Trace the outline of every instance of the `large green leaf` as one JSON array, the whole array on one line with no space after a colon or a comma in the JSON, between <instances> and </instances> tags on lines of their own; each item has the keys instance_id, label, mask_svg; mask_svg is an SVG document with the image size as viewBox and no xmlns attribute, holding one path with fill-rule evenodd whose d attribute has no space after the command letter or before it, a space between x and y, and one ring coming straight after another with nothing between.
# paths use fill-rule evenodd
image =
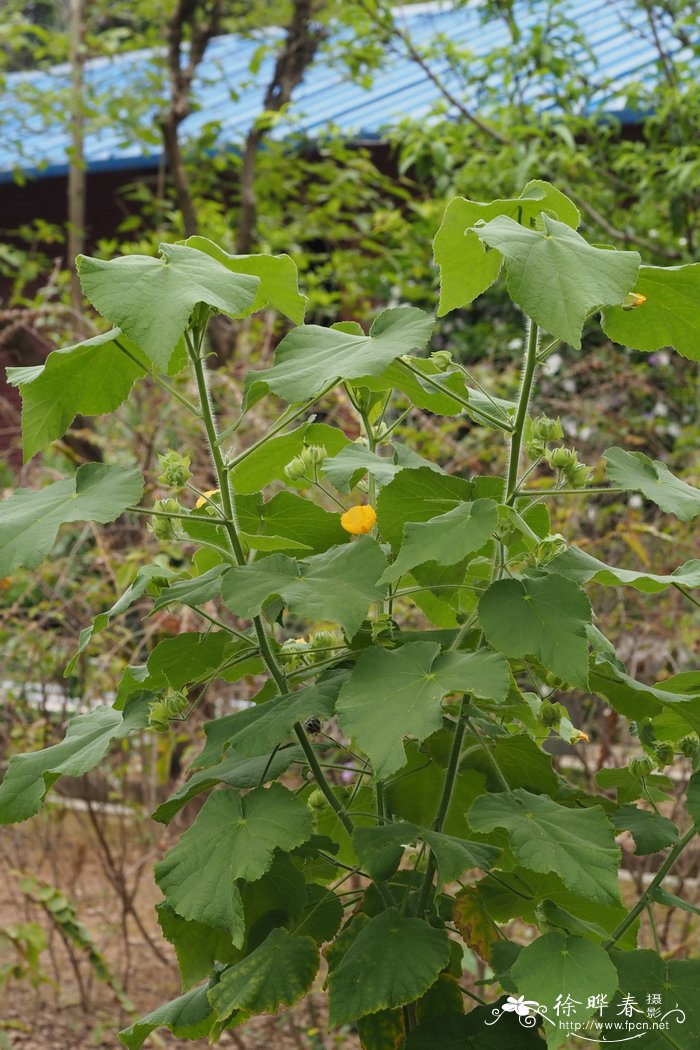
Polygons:
<instances>
[{"instance_id":1,"label":"large green leaf","mask_svg":"<svg viewBox=\"0 0 700 1050\"><path fill-rule=\"evenodd\" d=\"M450 731L442 730L422 744L409 740L406 746L408 762L395 776L385 783L385 793L388 806L395 816L424 827L430 827L437 814L445 778L448 751L452 742L452 735ZM475 799L487 789L483 773L470 769L460 769L457 774L443 828L445 833L468 840L472 834L464 816Z\"/></svg>"},{"instance_id":2,"label":"large green leaf","mask_svg":"<svg viewBox=\"0 0 700 1050\"><path fill-rule=\"evenodd\" d=\"M200 302L233 317L243 316L252 306L258 293L259 279L247 274L234 273L207 254L182 244L161 244L159 259L135 254L107 261L83 256L77 256L76 263L84 293L95 309L134 341L159 369L165 370L175 347L182 336L194 307Z\"/></svg>"},{"instance_id":3,"label":"large green leaf","mask_svg":"<svg viewBox=\"0 0 700 1050\"><path fill-rule=\"evenodd\" d=\"M385 597L385 587L376 583L386 565L386 560L377 542L367 535L355 542L300 561L281 555L273 555L248 565L232 568L223 578L222 595L225 604L235 613L248 619L259 614L269 599L279 595L291 612L315 621L330 621L340 624L350 638L358 631L371 603Z\"/></svg>"},{"instance_id":4,"label":"large green leaf","mask_svg":"<svg viewBox=\"0 0 700 1050\"><path fill-rule=\"evenodd\" d=\"M388 879L396 872L406 846L418 839L429 845L435 854L438 865L439 886L456 881L466 871L473 868L479 868L485 871L492 867L500 851L492 846L459 838L415 825L408 822L399 821L390 824L356 829L353 838L358 859L363 867L374 880Z\"/></svg>"},{"instance_id":5,"label":"large green leaf","mask_svg":"<svg viewBox=\"0 0 700 1050\"><path fill-rule=\"evenodd\" d=\"M208 1037L215 1019L207 997L208 984L188 991L174 1000L164 1004L119 1033L120 1041L131 1050L139 1050L149 1035L159 1027L164 1027L170 1030L176 1037L184 1039L202 1039Z\"/></svg>"},{"instance_id":6,"label":"large green leaf","mask_svg":"<svg viewBox=\"0 0 700 1050\"><path fill-rule=\"evenodd\" d=\"M501 1012L498 1022L494 1023L493 1005L474 1008L465 1017L452 1014L441 1017L438 1026L433 1018L423 1022L409 1034L405 1044L405 1050L505 1050L542 1050L544 1045L535 1027L523 1027L514 1012Z\"/></svg>"},{"instance_id":7,"label":"large green leaf","mask_svg":"<svg viewBox=\"0 0 700 1050\"><path fill-rule=\"evenodd\" d=\"M224 970L219 981L209 992L209 1000L218 1020L225 1023L238 1009L255 1013L274 1013L283 1005L292 1006L310 989L319 966L319 952L316 942L309 936L295 936L285 929L277 927L252 953Z\"/></svg>"},{"instance_id":8,"label":"large green leaf","mask_svg":"<svg viewBox=\"0 0 700 1050\"><path fill-rule=\"evenodd\" d=\"M91 624L80 632L78 648L66 667L65 676L72 674L80 654L86 649L93 636L101 632L113 618L128 610L138 599L144 595L151 584L158 580L166 581L176 575L173 571L166 567L155 564L142 566L133 581L126 590L107 611L97 614Z\"/></svg>"},{"instance_id":9,"label":"large green leaf","mask_svg":"<svg viewBox=\"0 0 700 1050\"><path fill-rule=\"evenodd\" d=\"M39 490L17 489L14 494L0 504L0 576L7 576L18 567L34 568L44 559L54 543L58 529L64 523L83 521L112 522L130 505L139 501L143 487L143 480L139 471L116 466L90 463L79 467L74 477L53 483Z\"/></svg>"},{"instance_id":10,"label":"large green leaf","mask_svg":"<svg viewBox=\"0 0 700 1050\"><path fill-rule=\"evenodd\" d=\"M195 772L181 787L153 812L153 819L167 824L178 811L190 800L220 783L240 789L254 788L264 783L278 779L293 763L304 761L304 754L301 747L281 747L272 755L259 755L251 758L232 749L227 751L222 761L217 764Z\"/></svg>"},{"instance_id":11,"label":"large green leaf","mask_svg":"<svg viewBox=\"0 0 700 1050\"><path fill-rule=\"evenodd\" d=\"M625 995L632 996L632 1022L641 1022L647 1013L648 996L660 996L661 1013L653 1018L659 1026L655 1029L650 1026L641 1033L640 1045L646 1050L694 1050L700 1045L700 1003L698 997L698 988L700 984L700 960L694 959L680 960L663 958L652 950L640 949L633 951L611 951L611 957L618 973L619 999L603 1012L604 1030L606 1041L618 1041L620 1037L619 1021L626 1019L620 1015L620 998ZM669 1027L660 1027L663 1022Z\"/></svg>"},{"instance_id":12,"label":"large green leaf","mask_svg":"<svg viewBox=\"0 0 700 1050\"><path fill-rule=\"evenodd\" d=\"M627 491L635 491L639 492L666 512L673 514L682 521L688 521L700 514L700 490L673 475L663 462L651 459L642 453L631 452L615 447L604 452L607 463L607 475L614 484Z\"/></svg>"},{"instance_id":13,"label":"large green leaf","mask_svg":"<svg viewBox=\"0 0 700 1050\"><path fill-rule=\"evenodd\" d=\"M205 751L198 760L198 765L207 765L207 754L215 754L224 746L229 746L242 755L253 757L269 753L289 736L295 723L313 717L329 720L333 715L338 693L347 673L331 677L290 694L274 697L267 701L223 717L205 727L209 741Z\"/></svg>"},{"instance_id":14,"label":"large green leaf","mask_svg":"<svg viewBox=\"0 0 700 1050\"><path fill-rule=\"evenodd\" d=\"M169 638L162 639L155 647L147 659L147 676L144 680L142 688L155 691L166 688L180 689L187 684L201 681L219 669L224 661L226 651L231 645L230 635L224 631L209 631L205 632L185 632Z\"/></svg>"},{"instance_id":15,"label":"large green leaf","mask_svg":"<svg viewBox=\"0 0 700 1050\"><path fill-rule=\"evenodd\" d=\"M401 471L392 482L383 488L377 499L377 512L379 529L383 539L396 549L400 546L403 537L404 527L408 522L424 522L457 508L472 496L472 484L464 479L449 475L437 473L428 467Z\"/></svg>"},{"instance_id":16,"label":"large green leaf","mask_svg":"<svg viewBox=\"0 0 700 1050\"><path fill-rule=\"evenodd\" d=\"M205 572L193 577L187 576L162 589L154 604L154 609L157 610L173 602L178 602L185 605L192 606L201 605L218 597L221 591L223 575L230 567L226 564L217 564Z\"/></svg>"},{"instance_id":17,"label":"large green leaf","mask_svg":"<svg viewBox=\"0 0 700 1050\"><path fill-rule=\"evenodd\" d=\"M493 534L499 523L497 503L489 499L480 499L473 502L464 503L445 513L432 518L425 523L407 523L404 528L404 538L396 560L383 574L380 582L393 582L415 566L430 561L443 565L454 565L467 555L480 549Z\"/></svg>"},{"instance_id":18,"label":"large green leaf","mask_svg":"<svg viewBox=\"0 0 700 1050\"><path fill-rule=\"evenodd\" d=\"M440 474L441 469L401 446L394 446L391 457L377 455L360 443L349 444L336 455L324 461L322 471L340 493L349 493L362 477L368 474L381 486L387 484L402 470L408 466L415 467L423 465Z\"/></svg>"},{"instance_id":19,"label":"large green leaf","mask_svg":"<svg viewBox=\"0 0 700 1050\"><path fill-rule=\"evenodd\" d=\"M432 359L402 355L401 359L394 362L379 376L364 376L357 381L357 385L375 391L399 390L407 396L414 405L441 415L457 415L465 413L476 421L483 423L483 412L508 422L509 414L515 412L516 406L514 402L508 401L467 385L464 372L455 368L443 373Z\"/></svg>"},{"instance_id":20,"label":"large green leaf","mask_svg":"<svg viewBox=\"0 0 700 1050\"><path fill-rule=\"evenodd\" d=\"M700 733L700 676L688 672L677 675L654 686L639 682L626 673L618 661L600 654L590 667L590 686L593 691L604 697L615 709L630 719L653 717L665 708L686 721L691 728Z\"/></svg>"},{"instance_id":21,"label":"large green leaf","mask_svg":"<svg viewBox=\"0 0 700 1050\"><path fill-rule=\"evenodd\" d=\"M483 203L457 197L448 204L434 242L434 259L440 270L440 294L439 315L468 304L489 287L497 277L502 263L502 255L495 250L487 251L473 228L478 222L488 222L498 216L507 216L527 226L532 226L544 211L551 214L576 229L580 219L578 211L573 203L554 187L543 181L536 180L527 184L520 197Z\"/></svg>"},{"instance_id":22,"label":"large green leaf","mask_svg":"<svg viewBox=\"0 0 700 1050\"><path fill-rule=\"evenodd\" d=\"M351 537L341 527L339 514L327 511L315 503L293 492L282 491L266 502L252 496L246 501L239 499L237 505L240 523L248 533L252 546L258 537L272 536L293 541L303 539L304 545L310 549L309 553L322 553L332 546L348 543ZM290 541L289 549L295 545Z\"/></svg>"},{"instance_id":23,"label":"large green leaf","mask_svg":"<svg viewBox=\"0 0 700 1050\"><path fill-rule=\"evenodd\" d=\"M582 550L572 547L555 558L545 567L545 571L556 573L579 584L591 581L609 586L628 585L648 593L660 592L676 583L687 587L700 587L700 559L691 560L678 567L670 574L658 574L646 572L642 570L627 570L608 565Z\"/></svg>"},{"instance_id":24,"label":"large green leaf","mask_svg":"<svg viewBox=\"0 0 700 1050\"><path fill-rule=\"evenodd\" d=\"M459 691L482 695L497 693L495 700L506 696L509 682L507 664L495 654L477 653L440 653L439 644L431 642L413 642L394 650L373 647L362 653L349 679L341 689L336 706L337 714L344 729L370 757L377 779L383 779L400 769L406 760L402 737L412 736L422 741L442 726L441 699L449 693Z\"/></svg>"},{"instance_id":25,"label":"large green leaf","mask_svg":"<svg viewBox=\"0 0 700 1050\"><path fill-rule=\"evenodd\" d=\"M500 924L516 917L536 925L544 915L552 917L563 930L580 936L581 929L567 929L579 922L597 926L607 931L615 929L628 914L628 908L619 901L615 904L594 902L571 891L556 873L536 873L518 866L509 871L500 871L493 877L488 874L478 882L475 893L489 916ZM636 948L639 923L637 918L619 940L622 947Z\"/></svg>"},{"instance_id":26,"label":"large green leaf","mask_svg":"<svg viewBox=\"0 0 700 1050\"><path fill-rule=\"evenodd\" d=\"M284 481L287 485L291 484L306 487L308 482L294 482L286 477L284 469L289 462L300 453L305 446L314 445L323 446L331 457L340 452L350 441L342 431L323 423L307 422L293 431L266 440L259 448L244 457L230 472L233 487L236 494L255 494L273 481Z\"/></svg>"},{"instance_id":27,"label":"large green leaf","mask_svg":"<svg viewBox=\"0 0 700 1050\"><path fill-rule=\"evenodd\" d=\"M164 937L174 946L184 990L190 988L210 975L216 963L229 963L235 961L240 954L240 950L233 947L231 936L227 931L184 919L180 916L165 902L161 902L156 908L158 920Z\"/></svg>"},{"instance_id":28,"label":"large green leaf","mask_svg":"<svg viewBox=\"0 0 700 1050\"><path fill-rule=\"evenodd\" d=\"M49 790L61 776L81 776L97 766L104 759L112 742L126 738L129 733L147 725L148 707L137 697L121 712L108 707L96 707L90 713L72 718L63 742L40 751L15 755L11 758L4 779L0 785L0 823L8 824L25 820L39 811Z\"/></svg>"},{"instance_id":29,"label":"large green leaf","mask_svg":"<svg viewBox=\"0 0 700 1050\"><path fill-rule=\"evenodd\" d=\"M211 795L190 828L156 866L156 879L171 907L184 918L229 930L237 947L242 943L243 936L241 896L235 881L240 878L253 881L265 873L270 866L275 849L289 850L305 841L312 832L310 812L303 803L278 783L268 788L258 788L244 795L233 789L224 789Z\"/></svg>"},{"instance_id":30,"label":"large green leaf","mask_svg":"<svg viewBox=\"0 0 700 1050\"><path fill-rule=\"evenodd\" d=\"M628 804L621 807L612 814L611 820L618 831L629 830L634 839L635 845L635 855L646 855L654 853L673 845L678 839L679 835L678 829L672 821L658 813L647 810L643 810L633 804Z\"/></svg>"},{"instance_id":31,"label":"large green leaf","mask_svg":"<svg viewBox=\"0 0 700 1050\"><path fill-rule=\"evenodd\" d=\"M586 318L596 307L621 304L636 282L640 264L639 253L595 248L569 226L543 215L544 230L526 229L506 216L500 216L475 231L482 242L505 255L508 291L511 297L529 317L553 336L580 349L582 329Z\"/></svg>"},{"instance_id":32,"label":"large green leaf","mask_svg":"<svg viewBox=\"0 0 700 1050\"><path fill-rule=\"evenodd\" d=\"M296 324L303 324L306 305L306 298L298 291L298 273L296 265L291 257L285 254L277 256L265 254L243 255L231 255L207 238L195 234L184 241L185 245L205 253L222 264L233 273L244 274L259 278L259 284L256 297L249 310L254 312L268 306L283 313Z\"/></svg>"},{"instance_id":33,"label":"large green leaf","mask_svg":"<svg viewBox=\"0 0 700 1050\"><path fill-rule=\"evenodd\" d=\"M128 395L133 383L150 370L147 361L141 367L120 350L115 341L119 340L134 356L141 357L137 348L117 328L49 354L43 365L7 369L8 382L18 387L22 397L22 432L25 463L50 443L64 434L78 414L95 415L111 412L117 408Z\"/></svg>"},{"instance_id":34,"label":"large green leaf","mask_svg":"<svg viewBox=\"0 0 700 1050\"><path fill-rule=\"evenodd\" d=\"M315 325L300 326L290 332L277 347L274 366L264 371L250 374L247 381L248 404L255 401L266 389L291 402L301 401L312 397L333 381L357 378L366 374L377 375L395 358L426 346L432 333L433 319L422 311L411 306L384 310L375 320L368 336L348 332L338 327L328 328Z\"/></svg>"},{"instance_id":35,"label":"large green leaf","mask_svg":"<svg viewBox=\"0 0 700 1050\"><path fill-rule=\"evenodd\" d=\"M490 644L510 658L521 658L528 655L537 657L546 668L572 684L585 689L588 684L588 644L586 627L591 621L591 606L585 592L573 582L555 574L543 577L501 580L491 584L481 597L478 608L479 621Z\"/></svg>"},{"instance_id":36,"label":"large green leaf","mask_svg":"<svg viewBox=\"0 0 700 1050\"><path fill-rule=\"evenodd\" d=\"M700 361L700 262L674 267L642 266L634 291L646 297L646 301L637 308L625 310L620 307L610 307L603 311L602 326L607 335L619 343L641 351L653 351L671 345L682 355L692 360Z\"/></svg>"},{"instance_id":37,"label":"large green leaf","mask_svg":"<svg viewBox=\"0 0 700 1050\"><path fill-rule=\"evenodd\" d=\"M546 1006L548 1016L554 1023L545 1025L548 1047L557 1047L568 1040L571 1034L567 1028L560 1029L555 1004L569 996L577 1003L574 1007L576 1021L585 1022L595 1011L594 995L601 995L606 1001L614 996L618 983L618 974L607 953L601 946L583 938L552 931L541 936L522 949L510 972L518 991L528 1000Z\"/></svg>"},{"instance_id":38,"label":"large green leaf","mask_svg":"<svg viewBox=\"0 0 700 1050\"><path fill-rule=\"evenodd\" d=\"M391 1009L414 1001L426 992L449 961L450 949L446 929L436 929L420 919L403 917L396 908L390 908L373 918L359 933L343 956L338 966L332 969L329 978L329 1023L334 1026L350 1022L383 1009Z\"/></svg>"},{"instance_id":39,"label":"large green leaf","mask_svg":"<svg viewBox=\"0 0 700 1050\"><path fill-rule=\"evenodd\" d=\"M614 842L614 829L599 806L580 810L562 806L546 796L539 796L519 788L512 792L483 795L474 802L467 816L469 824L475 831L491 831L495 828L504 828L509 832L511 849L524 866L536 872L555 872L572 891L588 899L605 904L618 903L619 893L617 876L620 853Z\"/></svg>"}]
</instances>

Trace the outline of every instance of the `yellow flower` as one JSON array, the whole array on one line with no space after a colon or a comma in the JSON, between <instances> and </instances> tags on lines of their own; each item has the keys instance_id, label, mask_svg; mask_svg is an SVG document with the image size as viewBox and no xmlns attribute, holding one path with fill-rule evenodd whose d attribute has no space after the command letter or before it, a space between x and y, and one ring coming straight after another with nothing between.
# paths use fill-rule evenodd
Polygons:
<instances>
[{"instance_id":1,"label":"yellow flower","mask_svg":"<svg viewBox=\"0 0 700 1050\"><path fill-rule=\"evenodd\" d=\"M376 523L376 513L373 507L368 505L358 505L352 507L341 516L341 524L344 530L351 534L358 535L367 534L372 530Z\"/></svg>"},{"instance_id":2,"label":"yellow flower","mask_svg":"<svg viewBox=\"0 0 700 1050\"><path fill-rule=\"evenodd\" d=\"M627 310L634 309L644 304L647 300L646 296L636 292L629 292L626 297L622 305L623 309Z\"/></svg>"},{"instance_id":3,"label":"yellow flower","mask_svg":"<svg viewBox=\"0 0 700 1050\"><path fill-rule=\"evenodd\" d=\"M575 743L583 741L590 742L590 738L588 734L584 732L579 730L577 735L574 741Z\"/></svg>"},{"instance_id":4,"label":"yellow flower","mask_svg":"<svg viewBox=\"0 0 700 1050\"><path fill-rule=\"evenodd\" d=\"M207 490L202 496L201 496L196 500L195 508L198 509L207 504L208 500L215 495L219 493L219 489Z\"/></svg>"}]
</instances>

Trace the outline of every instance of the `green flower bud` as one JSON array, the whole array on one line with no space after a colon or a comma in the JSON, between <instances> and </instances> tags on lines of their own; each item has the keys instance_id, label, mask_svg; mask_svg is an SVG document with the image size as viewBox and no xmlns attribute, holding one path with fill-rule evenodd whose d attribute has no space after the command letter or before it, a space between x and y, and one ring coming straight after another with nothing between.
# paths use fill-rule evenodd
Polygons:
<instances>
[{"instance_id":1,"label":"green flower bud","mask_svg":"<svg viewBox=\"0 0 700 1050\"><path fill-rule=\"evenodd\" d=\"M552 419L544 415L537 417L532 423L532 435L534 439L544 442L548 442L562 439L564 435L563 428L560 419Z\"/></svg>"},{"instance_id":2,"label":"green flower bud","mask_svg":"<svg viewBox=\"0 0 700 1050\"><path fill-rule=\"evenodd\" d=\"M694 759L700 751L700 739L697 734L691 733L680 739L678 743L678 751L685 757Z\"/></svg>"},{"instance_id":3,"label":"green flower bud","mask_svg":"<svg viewBox=\"0 0 700 1050\"><path fill-rule=\"evenodd\" d=\"M163 733L168 731L169 727L169 714L167 704L161 700L157 700L152 703L149 709L148 724L154 731Z\"/></svg>"},{"instance_id":4,"label":"green flower bud","mask_svg":"<svg viewBox=\"0 0 700 1050\"><path fill-rule=\"evenodd\" d=\"M301 454L301 459L312 468L316 467L322 464L328 456L326 448L318 445L312 445L304 448Z\"/></svg>"},{"instance_id":5,"label":"green flower bud","mask_svg":"<svg viewBox=\"0 0 700 1050\"><path fill-rule=\"evenodd\" d=\"M544 700L540 708L540 718L544 725L552 727L558 724L561 718L561 712L560 705Z\"/></svg>"},{"instance_id":6,"label":"green flower bud","mask_svg":"<svg viewBox=\"0 0 700 1050\"><path fill-rule=\"evenodd\" d=\"M182 714L189 707L189 698L186 692L178 690L168 689L162 698L167 708L170 717L175 718Z\"/></svg>"},{"instance_id":7,"label":"green flower bud","mask_svg":"<svg viewBox=\"0 0 700 1050\"><path fill-rule=\"evenodd\" d=\"M304 478L307 472L307 466L301 456L294 457L285 467L284 470L285 475L291 480L295 481Z\"/></svg>"},{"instance_id":8,"label":"green flower bud","mask_svg":"<svg viewBox=\"0 0 700 1050\"><path fill-rule=\"evenodd\" d=\"M526 456L532 461L538 460L544 456L546 451L545 445L539 441L533 440L525 443L524 448Z\"/></svg>"},{"instance_id":9,"label":"green flower bud","mask_svg":"<svg viewBox=\"0 0 700 1050\"><path fill-rule=\"evenodd\" d=\"M584 464L579 464L574 469L565 471L566 476L568 481L572 487L577 488L585 487L591 479L591 470Z\"/></svg>"},{"instance_id":10,"label":"green flower bud","mask_svg":"<svg viewBox=\"0 0 700 1050\"><path fill-rule=\"evenodd\" d=\"M675 749L671 743L666 740L655 745L654 750L660 766L665 766L671 764L675 757Z\"/></svg>"},{"instance_id":11,"label":"green flower bud","mask_svg":"<svg viewBox=\"0 0 700 1050\"><path fill-rule=\"evenodd\" d=\"M535 549L535 557L538 564L543 565L548 563L567 548L567 544L565 539L560 533L548 535L540 542Z\"/></svg>"},{"instance_id":12,"label":"green flower bud","mask_svg":"<svg viewBox=\"0 0 700 1050\"><path fill-rule=\"evenodd\" d=\"M158 539L165 542L179 537L181 533L176 520L156 514L151 519L148 526L149 531ZM161 500L155 501L153 507L154 511L159 511L163 514L167 513L182 514L184 509L175 497Z\"/></svg>"},{"instance_id":13,"label":"green flower bud","mask_svg":"<svg viewBox=\"0 0 700 1050\"><path fill-rule=\"evenodd\" d=\"M647 755L639 755L630 759L628 766L630 774L640 780L646 777L654 769L654 761Z\"/></svg>"},{"instance_id":14,"label":"green flower bud","mask_svg":"<svg viewBox=\"0 0 700 1050\"><path fill-rule=\"evenodd\" d=\"M162 483L177 489L182 488L192 475L189 469L190 461L190 456L184 457L170 448L167 453L158 456L161 473L158 480Z\"/></svg>"},{"instance_id":15,"label":"green flower bud","mask_svg":"<svg viewBox=\"0 0 700 1050\"><path fill-rule=\"evenodd\" d=\"M446 350L440 350L431 353L430 360L435 364L439 371L444 372L452 365L452 353Z\"/></svg>"},{"instance_id":16,"label":"green flower bud","mask_svg":"<svg viewBox=\"0 0 700 1050\"><path fill-rule=\"evenodd\" d=\"M308 808L313 811L320 811L327 807L328 803L323 793L320 789L316 788L310 794L307 803Z\"/></svg>"},{"instance_id":17,"label":"green flower bud","mask_svg":"<svg viewBox=\"0 0 700 1050\"><path fill-rule=\"evenodd\" d=\"M547 456L550 466L554 469L559 469L566 472L568 470L574 469L579 465L576 450L561 447L550 451Z\"/></svg>"}]
</instances>

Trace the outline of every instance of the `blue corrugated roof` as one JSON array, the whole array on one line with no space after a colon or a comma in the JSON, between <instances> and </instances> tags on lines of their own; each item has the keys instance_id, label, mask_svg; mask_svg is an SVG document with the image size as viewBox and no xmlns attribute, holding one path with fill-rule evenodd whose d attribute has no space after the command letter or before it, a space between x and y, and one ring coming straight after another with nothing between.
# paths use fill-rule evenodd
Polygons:
<instances>
[{"instance_id":1,"label":"blue corrugated roof","mask_svg":"<svg viewBox=\"0 0 700 1050\"><path fill-rule=\"evenodd\" d=\"M312 139L331 129L354 140L378 139L386 129L406 118L425 119L442 96L417 63L391 49L371 88L354 83L340 67L320 55L295 93L289 112L270 134L281 138L293 131ZM88 171L120 170L162 162L162 146L156 119L167 90L161 52L140 50L88 62L85 74L89 106L85 150ZM68 166L69 136L66 117L69 94L69 72L65 64L46 71L12 74L5 79L0 117L0 182L10 181L18 171L26 177L66 174ZM230 148L239 145L262 108L265 87L271 77L274 57L267 54L254 78L248 72L250 60L262 41L229 34L212 40L193 86L197 109L182 125L183 140L196 140L213 125L210 147ZM580 48L577 55L581 73L604 85L587 105L629 119L625 98L626 85L653 76L659 58L653 43L627 28L635 13L627 0L571 0L569 13L586 38L590 52ZM508 32L502 20L482 25L477 3L455 8L447 1L400 8L396 15L420 48L443 37L457 48L469 48L476 58L509 44ZM454 93L474 110L484 106L484 96L465 86L446 60L435 60L434 69ZM543 110L554 109L553 81L541 80L525 100ZM523 4L522 26L537 22L545 4ZM663 38L661 44L671 50L678 47L676 40ZM43 112L37 101L53 100L50 112ZM498 84L492 76L486 88L497 92Z\"/></svg>"}]
</instances>

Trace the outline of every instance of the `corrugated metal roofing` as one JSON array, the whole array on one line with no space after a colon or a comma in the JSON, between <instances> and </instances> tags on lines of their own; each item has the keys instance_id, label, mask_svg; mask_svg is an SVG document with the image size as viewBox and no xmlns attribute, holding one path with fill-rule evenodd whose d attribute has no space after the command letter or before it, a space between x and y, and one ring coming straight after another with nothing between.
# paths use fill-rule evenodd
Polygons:
<instances>
[{"instance_id":1,"label":"corrugated metal roofing","mask_svg":"<svg viewBox=\"0 0 700 1050\"><path fill-rule=\"evenodd\" d=\"M332 130L354 140L376 139L404 118L426 119L442 96L418 64L392 50L369 89L353 82L341 68L320 55L296 91L287 116L271 132L279 138L294 132L312 139ZM156 119L167 89L161 53L141 50L88 62L85 74L89 105L85 151L88 171L120 170L162 162L162 145ZM0 182L8 182L20 171L26 178L65 174L68 167L69 136L67 122L69 71L65 65L46 71L12 74L5 79L0 117ZM228 34L212 40L193 86L197 109L182 125L183 140L194 140L210 131L208 147L230 148L239 145L262 108L265 87L271 77L274 57L267 54L253 79L246 70L261 41ZM604 86L588 101L588 108L604 110L629 121L636 115L625 109L625 86L652 77L659 61L655 45L628 27L634 11L628 0L571 0L568 13L586 37L590 53L579 47L577 54L580 70ZM507 30L502 20L482 26L477 3L455 9L449 2L435 2L398 9L397 18L420 48L443 37L457 48L469 48L475 57L509 45ZM443 60L434 62L434 69L454 93L473 109L483 108L486 98L460 82L458 74ZM544 111L555 108L553 81L541 80L526 100ZM545 4L523 4L522 26L536 23ZM663 37L661 44L671 50L678 49L677 41ZM485 89L498 92L498 84L492 76ZM37 113L37 103L48 109Z\"/></svg>"}]
</instances>

